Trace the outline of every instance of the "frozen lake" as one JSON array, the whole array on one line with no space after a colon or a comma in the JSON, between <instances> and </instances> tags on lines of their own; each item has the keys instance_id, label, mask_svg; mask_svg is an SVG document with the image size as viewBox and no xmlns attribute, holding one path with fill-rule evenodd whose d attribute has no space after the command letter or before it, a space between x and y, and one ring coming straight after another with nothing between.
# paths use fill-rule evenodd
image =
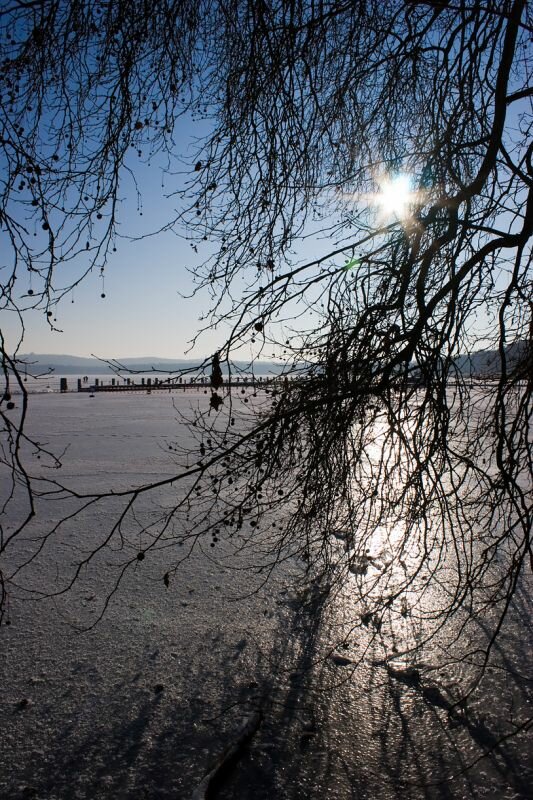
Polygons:
<instances>
[{"instance_id":1,"label":"frozen lake","mask_svg":"<svg viewBox=\"0 0 533 800\"><path fill-rule=\"evenodd\" d=\"M348 594L324 606L317 591L298 592L293 586L303 573L303 565L295 561L278 568L265 586L260 576L233 563L225 546L197 549L164 584L163 577L179 543L155 550L127 574L101 620L93 627L131 542L85 568L71 591L54 598L35 599L27 589L52 592L63 585L76 559L100 541L113 512L112 500L83 514L73 528L58 536L17 578L10 597L9 625L0 628L0 797L9 800L32 798L37 800L189 798L212 764L256 707L262 708L262 724L214 796L228 800L388 798L487 798L491 800L532 797L531 749L526 728L513 735L531 715L532 608L530 594L521 589L486 676L474 694L465 719L448 714L454 685L471 665L447 662L442 653L427 652L430 679L421 684L408 678L410 673L387 669L371 648L363 664L353 668L354 654L366 646L349 635L351 608ZM185 441L190 433L177 419L179 411L208 402L202 390L196 393L112 395L42 394L31 397L30 431L54 452L64 452L61 479L80 491L122 489L171 476L175 468L168 442ZM36 520L5 559L6 572L37 551L40 534L68 509L64 502L50 499L39 503ZM146 498L146 514L172 501L179 488L167 487L153 500ZM13 522L19 510L15 501L6 514Z\"/></svg>"}]
</instances>

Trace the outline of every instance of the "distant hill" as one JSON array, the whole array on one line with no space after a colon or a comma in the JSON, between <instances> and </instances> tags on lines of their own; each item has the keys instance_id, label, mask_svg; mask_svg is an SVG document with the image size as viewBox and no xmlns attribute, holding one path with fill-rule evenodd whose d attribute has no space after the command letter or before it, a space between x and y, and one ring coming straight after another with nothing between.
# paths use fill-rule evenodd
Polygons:
<instances>
[{"instance_id":1,"label":"distant hill","mask_svg":"<svg viewBox=\"0 0 533 800\"><path fill-rule=\"evenodd\" d=\"M28 374L35 375L51 372L57 375L98 375L113 374L113 370L106 363L94 358L63 355L39 354L30 353L20 356L20 360L26 362ZM187 371L193 374L200 369L201 359L169 359L145 356L146 357L115 359L114 363L123 365L125 369L134 372L170 373ZM459 356L455 361L456 366L466 376L478 377L499 374L501 364L498 350L485 350ZM524 340L520 340L506 347L507 363L510 369L523 362L525 375L528 369L533 369L531 365L532 353L529 343ZM254 365L254 373L258 375L278 374L283 371L285 365L270 361L257 361ZM233 370L240 372L250 373L250 363L242 360L232 361ZM223 373L227 371L222 364Z\"/></svg>"},{"instance_id":2,"label":"distant hill","mask_svg":"<svg viewBox=\"0 0 533 800\"><path fill-rule=\"evenodd\" d=\"M501 370L501 362L499 350L485 350L466 355L461 355L456 359L455 364L462 373L474 377L478 377L486 375L498 375ZM507 369L515 369L519 364L524 364L524 373L527 374L528 364L531 370L531 363L532 353L530 344L525 340L519 340L505 347Z\"/></svg>"},{"instance_id":3,"label":"distant hill","mask_svg":"<svg viewBox=\"0 0 533 800\"><path fill-rule=\"evenodd\" d=\"M58 375L98 375L113 374L114 370L107 364L99 359L66 355L40 354L31 353L19 356L19 360L26 363L28 374L35 375L52 372ZM147 356L138 358L110 359L113 363L123 365L125 369L137 372L153 372L158 373L187 371L194 372L200 368L201 359L168 359ZM279 374L283 369L283 365L275 362L263 361L257 361L254 365L254 373L259 374ZM232 361L233 370L250 372L250 363L242 360ZM222 364L222 372L226 371Z\"/></svg>"}]
</instances>

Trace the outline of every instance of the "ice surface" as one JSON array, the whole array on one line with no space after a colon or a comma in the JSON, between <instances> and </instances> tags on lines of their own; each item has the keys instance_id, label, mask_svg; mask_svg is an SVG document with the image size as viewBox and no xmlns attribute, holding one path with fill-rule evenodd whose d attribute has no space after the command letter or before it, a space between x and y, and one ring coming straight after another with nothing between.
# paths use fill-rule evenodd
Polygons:
<instances>
[{"instance_id":1,"label":"ice surface","mask_svg":"<svg viewBox=\"0 0 533 800\"><path fill-rule=\"evenodd\" d=\"M264 722L246 752L218 790L219 798L336 798L524 798L528 796L527 747L522 736L493 747L501 734L509 730L509 714L519 724L527 713L529 684L521 674L530 658L530 602L527 596L483 692L476 699L475 724L465 725L411 681L402 681L369 653L365 665L353 669L363 643L347 639L345 649L337 647L347 631L346 608L321 608L318 602L291 589L291 581L302 574L301 564L289 564L275 573L268 585L253 593L258 580L250 572L233 570L224 557L224 541L215 559L198 549L164 585L163 577L172 549L155 550L129 571L99 624L84 632L99 613L124 552L108 554L82 572L73 591L55 598L34 599L26 589L54 590L73 567L74 556L91 548L108 526L112 509L100 506L81 517L74 530L57 536L30 567L18 576L10 600L10 625L0 629L0 797L4 800L19 798L117 800L188 797L254 707L263 706ZM202 392L122 395L49 394L32 397L29 425L35 436L56 451L65 450L61 479L78 490L123 489L174 474L175 464L166 444L189 436L176 411L207 400ZM30 530L33 538L60 513L61 505L47 500ZM5 562L11 566L35 552L36 539L26 536L19 541ZM431 679L446 688L454 678L444 670ZM465 776L462 771L471 762L478 762ZM8 512L16 519L18 509L12 504ZM163 492L157 502L170 500Z\"/></svg>"}]
</instances>

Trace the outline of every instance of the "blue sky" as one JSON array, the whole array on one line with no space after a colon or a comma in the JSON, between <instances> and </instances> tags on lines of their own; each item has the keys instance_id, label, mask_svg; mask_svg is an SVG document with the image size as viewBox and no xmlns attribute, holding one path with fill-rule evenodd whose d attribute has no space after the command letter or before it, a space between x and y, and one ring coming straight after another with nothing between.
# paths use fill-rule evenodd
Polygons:
<instances>
[{"instance_id":1,"label":"blue sky","mask_svg":"<svg viewBox=\"0 0 533 800\"><path fill-rule=\"evenodd\" d=\"M205 323L199 319L211 306L207 290L190 299L194 286L193 279L187 268L200 265L209 254L208 243L198 243L198 253L194 252L183 228L143 237L159 229L176 216L180 198L167 196L183 182L183 177L165 174L156 159L151 166L134 157L132 164L142 197L142 207L138 208L136 190L132 180L125 175L120 192L119 230L121 238L116 242L117 252L112 254L105 269L104 284L97 268L61 300L55 310L54 331L49 326L45 311L28 308L24 313L25 336L18 353L60 354L122 359L130 357L203 358L220 349L226 338L227 329L209 330L200 337L194 349L190 349L191 339ZM2 331L12 352L22 331L16 314L4 310L2 317ZM194 163L195 141L191 132L198 133L198 127L191 126L186 136L182 131L177 138L177 154ZM56 268L56 287L67 285L84 269L79 261ZM307 242L300 247L300 257L317 257L316 242ZM246 359L257 355L257 343L253 351L248 344L233 353L235 357ZM29 285L21 277L18 286L23 305L31 304L31 299L25 296ZM269 346L260 356L269 360L274 354ZM327 252L329 243L321 241L319 249Z\"/></svg>"},{"instance_id":2,"label":"blue sky","mask_svg":"<svg viewBox=\"0 0 533 800\"><path fill-rule=\"evenodd\" d=\"M201 258L193 252L189 242L172 232L166 232L135 241L121 238L105 270L104 286L98 270L93 272L71 293L61 300L57 308L55 325L61 332L51 330L43 311L29 309L24 315L25 334L21 352L28 352L108 357L156 356L181 359L189 347L189 341L199 328L199 317L210 306L207 294L189 300L179 296L192 293L193 281L186 267L200 264ZM123 237L136 236L156 230L174 217L177 202L164 196L173 189L173 179L167 175L163 189L161 166L138 163L134 166L142 197L142 215L138 210L135 190L131 181L125 177L121 191L120 232ZM220 346L222 335L215 332L208 332L189 356L203 356L211 353ZM2 329L12 349L20 334L20 326L15 314L4 311ZM178 146L187 155L187 143L183 138ZM71 274L75 264L67 266ZM20 285L20 290L25 292L28 287Z\"/></svg>"},{"instance_id":3,"label":"blue sky","mask_svg":"<svg viewBox=\"0 0 533 800\"><path fill-rule=\"evenodd\" d=\"M191 254L188 245L169 233L135 243L127 242L119 244L118 251L105 272L105 298L101 299L102 285L98 272L90 274L83 283L61 301L57 309L57 326L62 332L51 331L42 312L30 310L25 317L26 333L23 352L59 353L85 356L93 353L104 357L127 357L147 355L166 357L183 357L188 341L197 329L199 315L207 305L207 301L181 299L180 292L189 292L193 286L185 269ZM215 337L206 336L203 345L196 348L195 355L207 354L212 350Z\"/></svg>"},{"instance_id":4,"label":"blue sky","mask_svg":"<svg viewBox=\"0 0 533 800\"><path fill-rule=\"evenodd\" d=\"M162 227L176 215L177 199L167 196L182 179L178 176L165 175L162 187L163 174L161 166L137 161L134 165L142 196L142 209L138 209L135 188L131 179L124 179L121 192L120 231L122 237L106 268L104 286L98 270L88 275L82 283L62 299L56 312L58 331L51 330L43 311L27 310L24 319L26 331L20 352L78 355L120 359L129 357L202 358L218 350L224 342L227 330L209 331L202 335L194 349L190 350L190 341L202 324L199 318L210 308L207 291L189 299L194 286L188 267L200 264L207 252L196 254L185 237L185 230L170 231L132 241L129 237L150 233ZM20 326L15 315L5 311L2 320L2 330L8 342L8 349L13 349L20 334ZM177 143L181 155L194 161L194 140L189 132L188 136L182 133ZM317 257L318 251L329 249L327 241L311 241L301 247L301 256ZM241 358L252 357L248 347L233 354ZM272 357L270 350L262 353L263 359ZM72 272L73 264L64 268ZM487 322L478 318L478 324Z\"/></svg>"}]
</instances>

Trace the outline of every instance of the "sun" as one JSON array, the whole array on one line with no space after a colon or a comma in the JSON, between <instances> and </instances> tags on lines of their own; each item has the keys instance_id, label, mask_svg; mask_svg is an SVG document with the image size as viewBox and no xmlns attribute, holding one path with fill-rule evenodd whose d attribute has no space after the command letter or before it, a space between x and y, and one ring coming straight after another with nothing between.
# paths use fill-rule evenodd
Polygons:
<instances>
[{"instance_id":1,"label":"sun","mask_svg":"<svg viewBox=\"0 0 533 800\"><path fill-rule=\"evenodd\" d=\"M373 203L380 209L383 216L395 216L400 219L404 218L409 214L410 208L415 202L417 197L417 192L413 191L412 180L410 176L406 174L400 174L392 178L383 179L379 184L379 190L373 197Z\"/></svg>"}]
</instances>

